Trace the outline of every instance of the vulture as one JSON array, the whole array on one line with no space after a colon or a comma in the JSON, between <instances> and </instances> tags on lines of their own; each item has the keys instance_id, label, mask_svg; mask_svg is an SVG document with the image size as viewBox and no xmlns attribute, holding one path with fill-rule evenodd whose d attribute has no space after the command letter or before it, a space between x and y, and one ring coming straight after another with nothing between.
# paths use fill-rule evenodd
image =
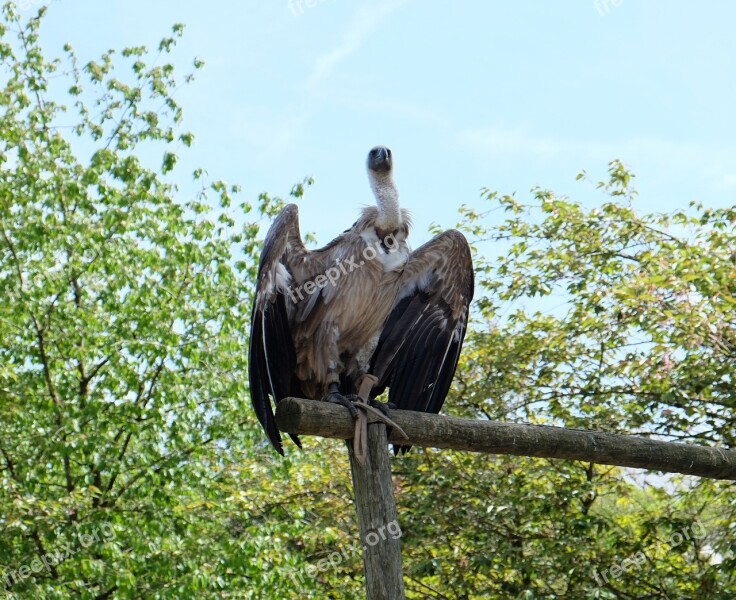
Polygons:
<instances>
[{"instance_id":1,"label":"vulture","mask_svg":"<svg viewBox=\"0 0 736 600\"><path fill-rule=\"evenodd\" d=\"M383 145L372 148L367 156L367 172L377 205L364 208L354 225L321 249L309 250L302 242L296 204L285 205L267 233L260 258L252 314L249 353L249 384L253 408L273 447L283 455L282 439L276 425L272 404L291 396L332 402L345 406L362 426L363 435L356 424L355 452L361 462L365 457L365 411L389 416L388 408L439 413L454 376L467 326L469 307L474 291L474 276L470 248L464 236L457 230L447 230L412 252L407 243L411 220L409 212L399 206L399 194L393 178L394 165L392 151ZM387 405L375 399L388 388ZM408 446L394 446L395 452L408 450ZM299 447L298 436L289 434ZM387 424L398 427L386 417Z\"/></svg>"}]
</instances>

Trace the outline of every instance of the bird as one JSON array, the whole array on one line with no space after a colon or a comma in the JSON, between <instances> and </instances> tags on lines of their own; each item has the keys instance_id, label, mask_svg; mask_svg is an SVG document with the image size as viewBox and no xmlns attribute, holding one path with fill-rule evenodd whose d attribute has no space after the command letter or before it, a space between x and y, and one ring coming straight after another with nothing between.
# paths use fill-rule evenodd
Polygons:
<instances>
[{"instance_id":1,"label":"bird","mask_svg":"<svg viewBox=\"0 0 736 600\"><path fill-rule=\"evenodd\" d=\"M335 403L346 407L357 421L364 410L390 416L390 409L438 413L450 389L465 335L475 286L470 246L462 233L454 229L442 232L412 252L407 241L412 223L409 211L400 207L398 190L394 178L394 156L387 146L376 146L369 151L366 163L369 182L377 204L365 207L354 225L322 248L310 250L302 242L297 205L289 203L281 210L266 235L259 262L251 318L248 367L250 396L256 416L277 453L284 454L281 436L275 421L274 406L285 397L299 397ZM365 442L357 443L360 427L356 426L356 453L364 460ZM388 387L388 403L376 400ZM410 447L394 444L395 452L405 451ZM288 434L300 448L298 435Z\"/></svg>"}]
</instances>

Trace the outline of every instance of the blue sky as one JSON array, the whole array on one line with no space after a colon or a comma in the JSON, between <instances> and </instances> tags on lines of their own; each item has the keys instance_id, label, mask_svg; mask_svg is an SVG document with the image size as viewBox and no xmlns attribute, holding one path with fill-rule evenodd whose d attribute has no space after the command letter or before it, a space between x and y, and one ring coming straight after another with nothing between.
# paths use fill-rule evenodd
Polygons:
<instances>
[{"instance_id":1,"label":"blue sky","mask_svg":"<svg viewBox=\"0 0 736 600\"><path fill-rule=\"evenodd\" d=\"M263 191L282 196L307 174L316 180L301 208L302 231L314 231L322 243L352 224L360 206L373 202L364 169L365 154L376 143L393 148L402 203L415 214L414 246L426 240L430 222L451 226L461 203L480 205L479 189L485 187L525 197L535 184L592 204L601 200L587 184L575 182L575 175L584 168L596 179L604 176L608 161L619 157L636 171L640 210L673 210L695 198L713 206L732 205L736 194L736 35L736 3L720 0L699 3L668 0L572 0L557 3L539 1L333 0L292 0L217 1L53 0L43 33L47 49L56 50L69 40L83 61L93 58L108 48L145 43L154 47L176 21L188 26L176 52L184 70L195 55L207 61L204 73L177 97L185 110L185 124L198 139L184 164L205 166L211 175L241 184L248 199ZM41 0L19 0L20 6L37 6Z\"/></svg>"}]
</instances>

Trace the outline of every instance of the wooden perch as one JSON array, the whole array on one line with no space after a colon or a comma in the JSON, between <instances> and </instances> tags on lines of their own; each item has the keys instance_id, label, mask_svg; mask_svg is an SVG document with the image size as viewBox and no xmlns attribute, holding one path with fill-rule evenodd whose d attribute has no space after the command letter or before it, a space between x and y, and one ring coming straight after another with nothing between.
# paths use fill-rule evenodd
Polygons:
<instances>
[{"instance_id":1,"label":"wooden perch","mask_svg":"<svg viewBox=\"0 0 736 600\"><path fill-rule=\"evenodd\" d=\"M367 455L362 462L356 458L352 444L348 446L355 500L363 552L364 571L366 582L366 599L371 600L405 600L400 540L397 535L398 517L393 488L389 453L387 447L386 427L381 423L372 423L367 428Z\"/></svg>"},{"instance_id":2,"label":"wooden perch","mask_svg":"<svg viewBox=\"0 0 736 600\"><path fill-rule=\"evenodd\" d=\"M409 441L390 434L388 441L407 445L450 449L477 452L574 460L727 480L736 480L736 451L724 449L652 440L642 437L557 427L454 418L448 416L406 411L391 411L390 416L409 436ZM286 397L277 404L276 424L282 432L342 439L351 439L354 432L354 422L346 408L331 403Z\"/></svg>"}]
</instances>

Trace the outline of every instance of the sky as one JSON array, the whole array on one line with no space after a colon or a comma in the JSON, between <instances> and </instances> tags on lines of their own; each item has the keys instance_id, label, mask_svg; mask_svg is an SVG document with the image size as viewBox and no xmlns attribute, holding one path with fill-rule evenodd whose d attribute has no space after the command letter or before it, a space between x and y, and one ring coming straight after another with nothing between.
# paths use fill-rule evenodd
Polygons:
<instances>
[{"instance_id":1,"label":"sky","mask_svg":"<svg viewBox=\"0 0 736 600\"><path fill-rule=\"evenodd\" d=\"M595 181L604 177L609 160L620 158L635 171L641 211L671 211L696 199L714 207L736 204L736 35L736 2L717 0L697 3L673 0L462 1L414 0L257 0L235 1L52 0L41 38L48 51L61 53L62 44L70 41L83 63L109 49L145 43L154 49L175 22L187 25L175 55L183 73L197 56L207 64L194 83L179 92L186 127L196 134L196 143L182 163L185 167L204 166L211 176L242 185L245 198L253 200L262 192L283 196L307 175L316 179L300 207L303 234L312 230L323 244L353 223L361 207L373 202L365 171L365 158L370 147L381 143L392 148L402 205L415 215L414 247L429 239L428 225L454 226L459 205L483 206L479 191L485 187L529 200L531 187L540 186L592 205L603 200L589 185L574 178L584 168ZM23 11L34 11L49 0L17 0Z\"/></svg>"}]
</instances>

